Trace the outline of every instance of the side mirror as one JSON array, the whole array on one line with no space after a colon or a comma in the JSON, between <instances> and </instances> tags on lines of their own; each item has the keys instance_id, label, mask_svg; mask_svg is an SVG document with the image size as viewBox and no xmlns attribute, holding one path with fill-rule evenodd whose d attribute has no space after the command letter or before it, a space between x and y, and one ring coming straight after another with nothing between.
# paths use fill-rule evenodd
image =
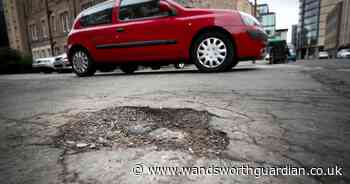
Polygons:
<instances>
[{"instance_id":1,"label":"side mirror","mask_svg":"<svg viewBox=\"0 0 350 184\"><path fill-rule=\"evenodd\" d=\"M175 16L177 15L176 11L171 5L164 1L160 1L159 3L159 7L161 12L168 12L169 16Z\"/></svg>"}]
</instances>

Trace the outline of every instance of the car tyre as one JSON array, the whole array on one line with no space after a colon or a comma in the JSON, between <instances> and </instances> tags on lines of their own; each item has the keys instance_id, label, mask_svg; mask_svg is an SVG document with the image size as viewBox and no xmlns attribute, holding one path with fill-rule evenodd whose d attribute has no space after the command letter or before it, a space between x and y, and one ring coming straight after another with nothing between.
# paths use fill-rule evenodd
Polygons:
<instances>
[{"instance_id":1,"label":"car tyre","mask_svg":"<svg viewBox=\"0 0 350 184\"><path fill-rule=\"evenodd\" d=\"M133 74L138 68L138 66L136 65L124 65L120 66L121 71L127 74Z\"/></svg>"},{"instance_id":2,"label":"car tyre","mask_svg":"<svg viewBox=\"0 0 350 184\"><path fill-rule=\"evenodd\" d=\"M234 45L230 38L224 34L217 32L208 32L199 36L195 41L191 51L191 57L194 63L201 72L221 72L229 70L236 65L238 61L235 58Z\"/></svg>"},{"instance_id":3,"label":"car tyre","mask_svg":"<svg viewBox=\"0 0 350 184\"><path fill-rule=\"evenodd\" d=\"M95 74L96 70L95 64L94 63L88 52L84 49L78 49L74 51L71 58L72 63L72 67L74 72L77 76L82 77L92 76Z\"/></svg>"}]
</instances>

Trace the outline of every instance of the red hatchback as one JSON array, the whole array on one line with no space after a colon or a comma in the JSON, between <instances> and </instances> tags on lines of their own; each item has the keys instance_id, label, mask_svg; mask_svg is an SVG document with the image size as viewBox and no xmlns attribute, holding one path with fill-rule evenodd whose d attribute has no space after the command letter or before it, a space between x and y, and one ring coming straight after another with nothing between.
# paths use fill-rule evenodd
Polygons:
<instances>
[{"instance_id":1,"label":"red hatchback","mask_svg":"<svg viewBox=\"0 0 350 184\"><path fill-rule=\"evenodd\" d=\"M75 72L79 76L91 76L98 70L105 71L114 70L118 65L124 73L133 73L141 65L156 68L164 65L184 63L196 65L201 72L218 72L230 69L236 65L239 61L255 59L260 59L266 46L267 36L256 19L250 15L237 11L204 9L185 7L180 0L113 0L99 4L82 12L75 21L68 39L68 56Z\"/></svg>"}]
</instances>

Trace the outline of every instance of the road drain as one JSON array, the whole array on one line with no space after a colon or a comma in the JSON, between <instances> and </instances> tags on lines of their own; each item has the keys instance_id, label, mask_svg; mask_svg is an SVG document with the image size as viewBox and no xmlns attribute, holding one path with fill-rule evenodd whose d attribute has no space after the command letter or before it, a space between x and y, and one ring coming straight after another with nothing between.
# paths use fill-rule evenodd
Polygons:
<instances>
[{"instance_id":1,"label":"road drain","mask_svg":"<svg viewBox=\"0 0 350 184\"><path fill-rule=\"evenodd\" d=\"M150 145L154 145L161 150L183 150L201 156L212 156L220 154L226 147L229 143L226 133L215 129L209 126L210 114L204 111L196 111L192 109L154 109L146 107L115 107L88 114L79 117L77 121L71 122L61 127L59 136L55 137L55 141L58 146L73 151L87 151L104 147L136 147Z\"/></svg>"}]
</instances>

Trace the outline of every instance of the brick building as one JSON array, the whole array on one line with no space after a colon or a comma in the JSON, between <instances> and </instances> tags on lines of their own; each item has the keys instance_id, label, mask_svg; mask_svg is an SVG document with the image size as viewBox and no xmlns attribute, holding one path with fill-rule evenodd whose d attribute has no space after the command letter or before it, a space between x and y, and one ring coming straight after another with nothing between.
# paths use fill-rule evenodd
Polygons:
<instances>
[{"instance_id":1,"label":"brick building","mask_svg":"<svg viewBox=\"0 0 350 184\"><path fill-rule=\"evenodd\" d=\"M340 2L339 2L329 13L326 20L326 30L325 47L324 49L328 51L332 57L336 56L338 50L344 48L350 48L350 32L349 28L350 24L350 0L344 0Z\"/></svg>"},{"instance_id":2,"label":"brick building","mask_svg":"<svg viewBox=\"0 0 350 184\"><path fill-rule=\"evenodd\" d=\"M28 31L32 54L34 58L49 57L47 56L58 55L65 52L65 48L67 36L70 30L75 17L80 11L96 4L104 0L35 0L26 0L26 6L28 14Z\"/></svg>"},{"instance_id":3,"label":"brick building","mask_svg":"<svg viewBox=\"0 0 350 184\"><path fill-rule=\"evenodd\" d=\"M193 0L187 2L190 3L194 4L195 7L211 8L224 9L229 9L238 10L249 14L253 14L254 10L254 7L252 3L248 0ZM185 1L187 0L183 0Z\"/></svg>"},{"instance_id":4,"label":"brick building","mask_svg":"<svg viewBox=\"0 0 350 184\"><path fill-rule=\"evenodd\" d=\"M0 0L0 48L3 47L7 47L9 46L7 32L5 19L4 14L3 4L3 0Z\"/></svg>"},{"instance_id":5,"label":"brick building","mask_svg":"<svg viewBox=\"0 0 350 184\"><path fill-rule=\"evenodd\" d=\"M3 8L4 12L7 31L9 44L10 48L15 49L25 54L30 54L29 43L28 37L27 36L26 23L25 12L24 10L25 8L23 0L4 0L3 3Z\"/></svg>"}]
</instances>

